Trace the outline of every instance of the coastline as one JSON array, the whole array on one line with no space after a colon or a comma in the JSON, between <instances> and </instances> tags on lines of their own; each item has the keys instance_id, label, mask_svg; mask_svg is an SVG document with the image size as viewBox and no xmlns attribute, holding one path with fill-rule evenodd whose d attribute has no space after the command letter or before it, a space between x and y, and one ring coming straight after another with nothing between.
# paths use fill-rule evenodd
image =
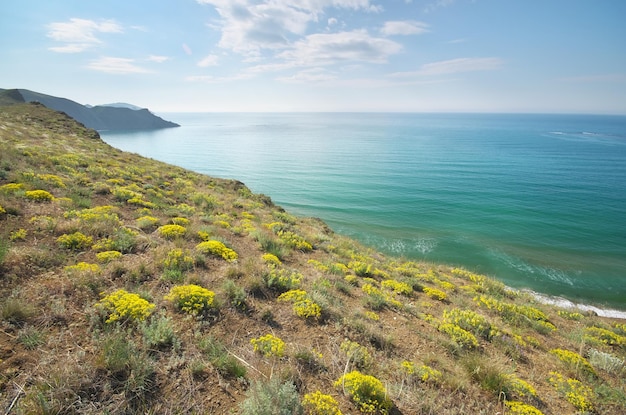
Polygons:
<instances>
[{"instance_id":1,"label":"coastline","mask_svg":"<svg viewBox=\"0 0 626 415\"><path fill-rule=\"evenodd\" d=\"M529 294L538 301L542 303L559 307L566 309L574 309L585 312L592 312L599 316L603 317L626 320L626 311L601 308L596 306L585 304L576 303L570 300L560 297L555 297L525 289L519 291Z\"/></svg>"}]
</instances>

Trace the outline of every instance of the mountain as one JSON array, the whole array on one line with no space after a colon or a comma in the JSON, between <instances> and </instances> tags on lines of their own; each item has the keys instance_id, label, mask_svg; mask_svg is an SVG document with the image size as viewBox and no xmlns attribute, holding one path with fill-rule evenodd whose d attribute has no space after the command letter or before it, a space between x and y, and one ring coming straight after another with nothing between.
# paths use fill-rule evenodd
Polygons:
<instances>
[{"instance_id":1,"label":"mountain","mask_svg":"<svg viewBox=\"0 0 626 415\"><path fill-rule=\"evenodd\" d=\"M136 106L132 104L126 103L120 103L101 104L100 106L110 107L123 108L127 108L133 110L139 110L143 109L143 108Z\"/></svg>"},{"instance_id":2,"label":"mountain","mask_svg":"<svg viewBox=\"0 0 626 415\"><path fill-rule=\"evenodd\" d=\"M66 113L89 128L97 130L143 130L178 127L179 124L164 120L145 109L137 109L129 104L113 104L97 106L86 106L65 98L56 97L24 89L11 89L9 90L0 90L0 105L8 105L21 102L39 102L49 108Z\"/></svg>"}]
</instances>

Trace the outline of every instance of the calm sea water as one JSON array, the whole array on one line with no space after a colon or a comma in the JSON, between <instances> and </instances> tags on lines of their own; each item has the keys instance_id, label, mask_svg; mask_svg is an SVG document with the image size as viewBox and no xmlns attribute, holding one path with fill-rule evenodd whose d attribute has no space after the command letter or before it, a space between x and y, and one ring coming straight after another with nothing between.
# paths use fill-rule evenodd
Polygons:
<instances>
[{"instance_id":1,"label":"calm sea water","mask_svg":"<svg viewBox=\"0 0 626 415\"><path fill-rule=\"evenodd\" d=\"M263 193L294 214L320 217L335 230L386 252L417 259L457 265L496 277L510 286L626 310L626 116L426 114L163 114L183 127L148 132L102 133L103 140L116 147L213 176L241 180L256 193Z\"/></svg>"}]
</instances>

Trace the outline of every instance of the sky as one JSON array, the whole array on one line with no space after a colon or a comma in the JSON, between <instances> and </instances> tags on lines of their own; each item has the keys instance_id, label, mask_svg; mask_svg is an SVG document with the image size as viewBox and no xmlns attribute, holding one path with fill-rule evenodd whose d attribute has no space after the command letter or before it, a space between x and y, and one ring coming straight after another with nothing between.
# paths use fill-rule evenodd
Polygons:
<instances>
[{"instance_id":1,"label":"sky","mask_svg":"<svg viewBox=\"0 0 626 415\"><path fill-rule=\"evenodd\" d=\"M105 0L2 0L0 7L0 88L23 88L92 105L125 101L158 112L259 112L312 111L594 113L626 115L626 0Z\"/></svg>"}]
</instances>

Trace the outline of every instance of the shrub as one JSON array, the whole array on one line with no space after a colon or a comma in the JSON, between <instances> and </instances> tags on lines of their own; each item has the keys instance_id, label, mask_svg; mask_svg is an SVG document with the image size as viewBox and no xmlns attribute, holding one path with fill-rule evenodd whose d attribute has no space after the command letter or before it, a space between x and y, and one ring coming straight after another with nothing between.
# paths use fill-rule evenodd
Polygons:
<instances>
[{"instance_id":1,"label":"shrub","mask_svg":"<svg viewBox=\"0 0 626 415\"><path fill-rule=\"evenodd\" d=\"M449 323L441 323L438 328L439 331L447 334L453 342L457 344L461 348L470 350L478 347L478 342L475 336L471 333L467 331L455 324Z\"/></svg>"},{"instance_id":2,"label":"shrub","mask_svg":"<svg viewBox=\"0 0 626 415\"><path fill-rule=\"evenodd\" d=\"M505 404L509 411L510 415L543 415L543 413L539 410L533 406L517 401L506 401Z\"/></svg>"},{"instance_id":3,"label":"shrub","mask_svg":"<svg viewBox=\"0 0 626 415\"><path fill-rule=\"evenodd\" d=\"M155 305L142 298L138 294L129 293L122 288L106 296L95 305L95 307L104 310L108 316L105 323L112 323L116 321L124 322L129 321L142 321L149 317L155 307Z\"/></svg>"},{"instance_id":4,"label":"shrub","mask_svg":"<svg viewBox=\"0 0 626 415\"><path fill-rule=\"evenodd\" d=\"M401 364L402 369L408 376L415 377L424 382L437 382L441 381L442 377L442 373L441 372L426 365L416 366L413 362L407 361L403 361Z\"/></svg>"},{"instance_id":5,"label":"shrub","mask_svg":"<svg viewBox=\"0 0 626 415\"><path fill-rule=\"evenodd\" d=\"M283 264L282 263L279 258L275 255L270 253L267 253L262 255L263 260L268 266L273 267L278 267Z\"/></svg>"},{"instance_id":6,"label":"shrub","mask_svg":"<svg viewBox=\"0 0 626 415\"><path fill-rule=\"evenodd\" d=\"M344 340L340 346L340 350L346 354L348 358L348 362L352 362L357 368L364 369L370 366L372 362L372 357L367 348L356 342L349 340Z\"/></svg>"},{"instance_id":7,"label":"shrub","mask_svg":"<svg viewBox=\"0 0 626 415\"><path fill-rule=\"evenodd\" d=\"M435 299L439 301L443 301L447 299L447 295L445 292L438 289L433 288L429 287L425 287L424 286L423 291L428 297Z\"/></svg>"},{"instance_id":8,"label":"shrub","mask_svg":"<svg viewBox=\"0 0 626 415\"><path fill-rule=\"evenodd\" d=\"M573 320L577 321L580 320L584 317L583 314L576 312L571 312L564 310L558 310L557 312L559 316L569 320Z\"/></svg>"},{"instance_id":9,"label":"shrub","mask_svg":"<svg viewBox=\"0 0 626 415\"><path fill-rule=\"evenodd\" d=\"M337 387L341 387L351 398L358 407L360 411L368 413L375 413L377 412L385 414L391 409L393 404L387 396L387 392L382 382L373 376L363 374L358 371L353 371L340 377L334 384Z\"/></svg>"},{"instance_id":10,"label":"shrub","mask_svg":"<svg viewBox=\"0 0 626 415\"><path fill-rule=\"evenodd\" d=\"M338 403L332 396L316 391L316 392L305 394L303 400L303 404L309 415L342 415Z\"/></svg>"},{"instance_id":11,"label":"shrub","mask_svg":"<svg viewBox=\"0 0 626 415\"><path fill-rule=\"evenodd\" d=\"M179 248L176 248L169 251L166 257L163 262L164 269L173 269L182 271L186 271L192 269L194 265L194 261L193 257L187 254L184 250Z\"/></svg>"},{"instance_id":12,"label":"shrub","mask_svg":"<svg viewBox=\"0 0 626 415\"><path fill-rule=\"evenodd\" d=\"M10 194L11 193L15 193L23 189L24 187L23 183L7 183L7 184L0 186L0 193Z\"/></svg>"},{"instance_id":13,"label":"shrub","mask_svg":"<svg viewBox=\"0 0 626 415\"><path fill-rule=\"evenodd\" d=\"M203 314L216 309L217 307L214 301L215 296L214 292L199 286L191 284L191 285L176 286L171 288L170 293L164 297L164 299L173 302L178 309L189 314L196 315Z\"/></svg>"},{"instance_id":14,"label":"shrub","mask_svg":"<svg viewBox=\"0 0 626 415\"><path fill-rule=\"evenodd\" d=\"M392 290L398 294L403 294L408 296L412 294L413 288L409 284L391 279L388 279L381 282L381 286Z\"/></svg>"},{"instance_id":15,"label":"shrub","mask_svg":"<svg viewBox=\"0 0 626 415\"><path fill-rule=\"evenodd\" d=\"M190 220L186 218L182 217L175 217L171 219L171 222L176 225L179 225L184 227L189 225L190 224Z\"/></svg>"},{"instance_id":16,"label":"shrub","mask_svg":"<svg viewBox=\"0 0 626 415\"><path fill-rule=\"evenodd\" d=\"M57 238L57 242L65 249L76 250L85 249L91 247L93 240L92 236L87 236L80 232L75 232L71 234L64 234Z\"/></svg>"},{"instance_id":17,"label":"shrub","mask_svg":"<svg viewBox=\"0 0 626 415\"><path fill-rule=\"evenodd\" d=\"M347 267L353 270L357 276L366 277L371 275L371 265L367 263L359 261L351 261L348 265Z\"/></svg>"},{"instance_id":18,"label":"shrub","mask_svg":"<svg viewBox=\"0 0 626 415\"><path fill-rule=\"evenodd\" d=\"M106 263L110 262L117 259L121 258L123 254L118 251L113 250L109 251L106 251L100 252L96 254L96 257L99 262Z\"/></svg>"},{"instance_id":19,"label":"shrub","mask_svg":"<svg viewBox=\"0 0 626 415\"><path fill-rule=\"evenodd\" d=\"M156 229L159 235L166 239L171 240L183 237L186 234L187 230L186 228L180 225L172 224L167 225L163 225Z\"/></svg>"},{"instance_id":20,"label":"shrub","mask_svg":"<svg viewBox=\"0 0 626 415\"><path fill-rule=\"evenodd\" d=\"M576 371L580 371L586 375L593 377L597 376L593 368L586 359L577 353L562 349L554 349L549 352L555 355L571 369Z\"/></svg>"},{"instance_id":21,"label":"shrub","mask_svg":"<svg viewBox=\"0 0 626 415\"><path fill-rule=\"evenodd\" d=\"M253 382L247 393L247 397L240 405L241 411L241 415L303 415L303 410L297 390L294 384L290 382L282 383L275 377L266 382Z\"/></svg>"},{"instance_id":22,"label":"shrub","mask_svg":"<svg viewBox=\"0 0 626 415\"><path fill-rule=\"evenodd\" d=\"M592 366L603 370L609 373L614 374L618 374L622 372L626 366L623 360L619 358L608 353L606 353L593 349L589 350L589 361Z\"/></svg>"},{"instance_id":23,"label":"shrub","mask_svg":"<svg viewBox=\"0 0 626 415\"><path fill-rule=\"evenodd\" d=\"M279 301L288 301L293 303L293 309L296 315L305 319L318 319L321 315L321 307L310 299L305 291L301 290L291 290L281 294L278 298Z\"/></svg>"},{"instance_id":24,"label":"shrub","mask_svg":"<svg viewBox=\"0 0 626 415\"><path fill-rule=\"evenodd\" d=\"M592 412L594 408L593 402L594 394L591 388L583 384L578 380L569 378L565 379L562 375L557 372L550 372L549 383L556 388L558 392L565 396L568 401L580 411L585 412Z\"/></svg>"},{"instance_id":25,"label":"shrub","mask_svg":"<svg viewBox=\"0 0 626 415\"><path fill-rule=\"evenodd\" d=\"M585 338L587 339L598 340L603 343L610 346L618 346L622 345L626 346L626 337L618 335L612 331L603 328L597 327L589 327L585 329Z\"/></svg>"},{"instance_id":26,"label":"shrub","mask_svg":"<svg viewBox=\"0 0 626 415\"><path fill-rule=\"evenodd\" d=\"M37 202L49 202L53 200L54 200L54 196L50 193L44 190L33 190L31 191L26 191L24 195L28 199Z\"/></svg>"},{"instance_id":27,"label":"shrub","mask_svg":"<svg viewBox=\"0 0 626 415\"><path fill-rule=\"evenodd\" d=\"M254 351L262 354L266 357L276 356L277 357L282 357L284 353L284 348L285 344L283 340L270 334L265 335L260 337L251 339L250 343L253 345Z\"/></svg>"},{"instance_id":28,"label":"shrub","mask_svg":"<svg viewBox=\"0 0 626 415\"><path fill-rule=\"evenodd\" d=\"M26 229L21 228L19 229L11 232L9 237L10 241L21 241L25 240L27 236L27 232ZM0 207L0 215L3 211L3 210L1 206Z\"/></svg>"},{"instance_id":29,"label":"shrub","mask_svg":"<svg viewBox=\"0 0 626 415\"><path fill-rule=\"evenodd\" d=\"M278 231L277 235L286 245L292 248L304 252L308 252L313 250L313 246L302 237L292 232L288 231Z\"/></svg>"},{"instance_id":30,"label":"shrub","mask_svg":"<svg viewBox=\"0 0 626 415\"><path fill-rule=\"evenodd\" d=\"M97 264L88 263L84 262L80 262L74 265L63 267L66 272L77 274L98 274L101 270L100 266Z\"/></svg>"},{"instance_id":31,"label":"shrub","mask_svg":"<svg viewBox=\"0 0 626 415\"><path fill-rule=\"evenodd\" d=\"M2 305L0 309L0 315L3 321L7 321L12 324L15 324L20 326L27 322L30 318L34 316L35 312L34 308L29 304L16 298L8 298Z\"/></svg>"},{"instance_id":32,"label":"shrub","mask_svg":"<svg viewBox=\"0 0 626 415\"><path fill-rule=\"evenodd\" d=\"M177 339L173 329L172 320L166 316L152 317L149 322L143 322L140 328L143 335L144 343L147 347L159 349L171 347L175 345Z\"/></svg>"},{"instance_id":33,"label":"shrub","mask_svg":"<svg viewBox=\"0 0 626 415\"><path fill-rule=\"evenodd\" d=\"M300 285L301 279L304 277L298 271L290 271L283 269L271 269L269 272L264 274L263 278L267 288L268 288L281 293L290 290L297 289Z\"/></svg>"},{"instance_id":34,"label":"shrub","mask_svg":"<svg viewBox=\"0 0 626 415\"><path fill-rule=\"evenodd\" d=\"M472 333L477 336L480 336L488 340L492 337L494 330L489 322L482 316L470 310L451 309L449 310L444 310L443 317L443 321L446 323L452 323Z\"/></svg>"},{"instance_id":35,"label":"shrub","mask_svg":"<svg viewBox=\"0 0 626 415\"><path fill-rule=\"evenodd\" d=\"M159 220L158 218L152 216L146 215L137 219L136 222L137 227L143 230L147 230L156 228L158 226Z\"/></svg>"},{"instance_id":36,"label":"shrub","mask_svg":"<svg viewBox=\"0 0 626 415\"><path fill-rule=\"evenodd\" d=\"M202 242L196 246L196 250L206 255L211 255L220 257L224 259L229 262L235 261L238 257L237 253L233 250L225 246L222 242L214 240L210 240L208 241Z\"/></svg>"}]
</instances>

